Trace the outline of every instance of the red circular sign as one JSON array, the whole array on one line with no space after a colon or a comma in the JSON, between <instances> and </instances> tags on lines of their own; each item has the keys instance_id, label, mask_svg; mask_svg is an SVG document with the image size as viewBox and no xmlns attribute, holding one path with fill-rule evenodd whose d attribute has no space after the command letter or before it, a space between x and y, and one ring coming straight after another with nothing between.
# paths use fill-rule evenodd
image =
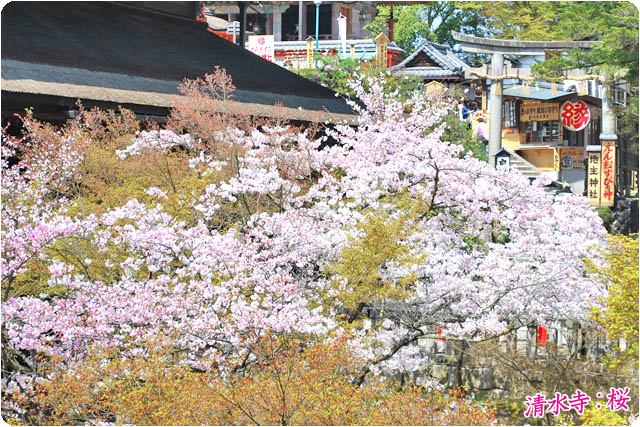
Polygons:
<instances>
[{"instance_id":1,"label":"red circular sign","mask_svg":"<svg viewBox=\"0 0 640 427\"><path fill-rule=\"evenodd\" d=\"M588 124L590 120L590 111L587 105L582 101L575 102L567 101L561 105L561 117L564 127L569 130L575 131L579 131L585 128Z\"/></svg>"}]
</instances>

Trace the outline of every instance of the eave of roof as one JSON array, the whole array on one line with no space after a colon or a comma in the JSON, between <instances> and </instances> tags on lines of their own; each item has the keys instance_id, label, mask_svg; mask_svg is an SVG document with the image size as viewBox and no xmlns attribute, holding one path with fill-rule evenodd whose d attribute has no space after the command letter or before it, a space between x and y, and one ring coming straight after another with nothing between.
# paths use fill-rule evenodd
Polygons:
<instances>
[{"instance_id":1,"label":"eave of roof","mask_svg":"<svg viewBox=\"0 0 640 427\"><path fill-rule=\"evenodd\" d=\"M453 77L453 78L457 78L464 79L464 72L458 71L446 70L436 67L413 67L409 68L405 68L397 70L392 73L395 75L401 76L408 75L414 75L422 77L436 78L440 77L449 79Z\"/></svg>"},{"instance_id":2,"label":"eave of roof","mask_svg":"<svg viewBox=\"0 0 640 427\"><path fill-rule=\"evenodd\" d=\"M334 92L265 60L244 49L206 31L205 23L148 12L138 13L132 8L109 2L17 2L6 5L1 16L2 24L2 68L3 90L7 89L4 85L13 85L21 92L29 90L20 80L31 81L29 85L36 94L73 88L95 98L104 99L105 94L112 94L115 102L122 99L120 90L129 91L127 97L134 98L147 92L151 103L159 97L178 94L175 84L185 78L195 78L214 71L216 66L226 69L236 87L236 100L248 104L264 104L265 108L282 102L289 110L328 111L333 114L351 115L353 111L342 98L336 98ZM10 61L22 66L13 69L14 75L8 70ZM122 85L128 80L137 85ZM100 79L100 73L104 73L108 78Z\"/></svg>"},{"instance_id":3,"label":"eave of roof","mask_svg":"<svg viewBox=\"0 0 640 427\"><path fill-rule=\"evenodd\" d=\"M428 41L424 43L409 56L401 62L390 69L392 72L404 68L422 68L420 67L405 67L422 52L435 62L441 66L443 70L456 71L463 70L468 67L463 61L456 57L451 48L447 46L434 43ZM444 49L444 53L440 51Z\"/></svg>"},{"instance_id":4,"label":"eave of roof","mask_svg":"<svg viewBox=\"0 0 640 427\"><path fill-rule=\"evenodd\" d=\"M520 84L509 86L503 87L503 96L511 96L520 98L542 100L549 100L572 95L577 95L576 92L562 90L559 88L556 89L556 94L552 93L551 89L546 87L541 87L531 86L528 88L529 94L524 94L524 87Z\"/></svg>"},{"instance_id":5,"label":"eave of roof","mask_svg":"<svg viewBox=\"0 0 640 427\"><path fill-rule=\"evenodd\" d=\"M1 79L2 92L21 93L34 95L57 96L74 99L100 101L112 103L116 106L122 104L130 104L143 105L166 108L172 108L177 100L185 96L156 92L127 90L63 83L37 81L28 79L12 80ZM215 101L215 112L222 112L261 117L279 117L290 120L295 120L333 124L345 122L351 124L356 123L357 115L347 114L331 113L327 111L317 111L253 103L243 103L231 100L231 101Z\"/></svg>"},{"instance_id":6,"label":"eave of roof","mask_svg":"<svg viewBox=\"0 0 640 427\"><path fill-rule=\"evenodd\" d=\"M75 68L26 63L5 59L2 63L2 90L9 92L59 96L76 99L85 99L123 104L134 104L168 108L173 107L176 97L181 96L176 88L181 82L113 73L99 72ZM271 98L271 94L237 89L234 92L234 102L231 109L238 113L253 112L265 117L277 116L295 120L315 120L332 123L336 123L344 120L353 121L357 116L353 114L333 113L326 109L302 108L304 106L318 107L318 100L310 102L308 98L291 95L282 96L283 101L301 106L297 108L285 107L277 107L268 102ZM228 111L221 104L220 111Z\"/></svg>"}]
</instances>

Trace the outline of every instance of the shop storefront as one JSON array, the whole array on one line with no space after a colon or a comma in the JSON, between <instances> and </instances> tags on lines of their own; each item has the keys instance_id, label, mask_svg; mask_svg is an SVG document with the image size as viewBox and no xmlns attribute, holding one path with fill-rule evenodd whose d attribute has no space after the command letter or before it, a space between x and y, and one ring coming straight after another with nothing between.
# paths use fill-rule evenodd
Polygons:
<instances>
[{"instance_id":1,"label":"shop storefront","mask_svg":"<svg viewBox=\"0 0 640 427\"><path fill-rule=\"evenodd\" d=\"M524 88L519 85L505 87L503 101L503 116L502 137L503 145L514 151L538 169L553 178L571 184L573 191L581 193L584 189L586 146L599 144L601 105L600 99L588 96L578 96L575 92L553 91L549 88L535 87Z\"/></svg>"}]
</instances>

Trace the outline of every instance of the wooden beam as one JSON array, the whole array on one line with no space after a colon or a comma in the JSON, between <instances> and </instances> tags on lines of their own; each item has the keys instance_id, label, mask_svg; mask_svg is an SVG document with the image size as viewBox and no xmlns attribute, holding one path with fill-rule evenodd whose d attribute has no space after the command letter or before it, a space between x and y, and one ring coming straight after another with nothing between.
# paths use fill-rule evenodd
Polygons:
<instances>
[{"instance_id":1,"label":"wooden beam","mask_svg":"<svg viewBox=\"0 0 640 427\"><path fill-rule=\"evenodd\" d=\"M451 33L453 38L464 46L476 49L485 49L488 51L482 53L487 53L500 52L500 48L505 50L501 51L506 54L513 54L512 50L530 51L543 52L550 49L563 49L584 48L589 49L601 42L597 41L526 41L499 39L488 39L464 34L453 31ZM522 53L525 55L530 53Z\"/></svg>"}]
</instances>

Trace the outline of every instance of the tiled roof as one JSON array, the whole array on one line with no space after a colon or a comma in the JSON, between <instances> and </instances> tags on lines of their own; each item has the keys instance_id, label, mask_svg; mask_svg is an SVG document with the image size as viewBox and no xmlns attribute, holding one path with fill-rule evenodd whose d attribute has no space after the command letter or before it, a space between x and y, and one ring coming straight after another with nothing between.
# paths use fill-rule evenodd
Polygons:
<instances>
[{"instance_id":1,"label":"tiled roof","mask_svg":"<svg viewBox=\"0 0 640 427\"><path fill-rule=\"evenodd\" d=\"M551 84L547 82L536 82L528 88L528 94L524 94L524 89L523 84L505 85L503 89L503 95L508 96L512 96L522 98L542 100L548 100L576 94L576 90L563 90L564 88L562 84L557 84L556 93L552 95Z\"/></svg>"},{"instance_id":2,"label":"tiled roof","mask_svg":"<svg viewBox=\"0 0 640 427\"><path fill-rule=\"evenodd\" d=\"M420 46L419 48L403 61L390 69L391 72L401 69L406 68L407 65L422 52L430 58L444 70L457 71L462 71L469 66L455 55L450 47L445 45L442 45L427 41Z\"/></svg>"},{"instance_id":3,"label":"tiled roof","mask_svg":"<svg viewBox=\"0 0 640 427\"><path fill-rule=\"evenodd\" d=\"M338 114L353 114L353 110L332 91L297 75L207 31L205 23L139 9L120 2L13 2L4 7L1 18L2 87L3 97L10 87L15 87L15 93L25 94L65 96L64 90L69 89L67 96L77 98L76 89L82 88L82 93L91 99L102 101L106 93L114 93L113 103L120 103L131 94L131 101L144 102L144 93L164 99L179 94L176 85L185 78L195 78L214 71L216 66L226 69L236 87L235 98L239 104L258 104L270 106L280 103L291 109ZM25 85L23 80L30 80L32 84Z\"/></svg>"},{"instance_id":4,"label":"tiled roof","mask_svg":"<svg viewBox=\"0 0 640 427\"><path fill-rule=\"evenodd\" d=\"M410 75L415 75L421 77L437 78L441 77L446 78L457 76L464 77L464 71L457 71L447 70L437 67L412 67L410 68L406 68L400 69L395 71L394 74L399 76Z\"/></svg>"}]
</instances>

